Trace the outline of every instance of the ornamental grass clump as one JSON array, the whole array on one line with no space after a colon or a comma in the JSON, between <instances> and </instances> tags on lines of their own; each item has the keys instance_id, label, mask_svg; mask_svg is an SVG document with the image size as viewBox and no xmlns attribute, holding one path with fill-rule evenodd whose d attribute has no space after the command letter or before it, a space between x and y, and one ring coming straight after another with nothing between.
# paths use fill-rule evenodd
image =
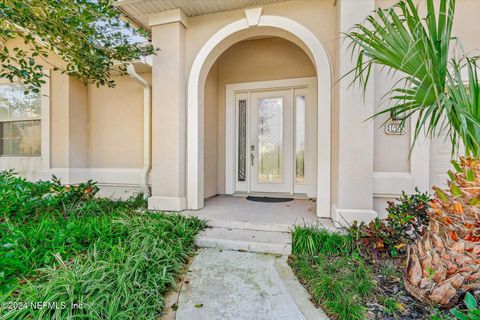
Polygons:
<instances>
[{"instance_id":1,"label":"ornamental grass clump","mask_svg":"<svg viewBox=\"0 0 480 320\"><path fill-rule=\"evenodd\" d=\"M29 308L9 311L3 315L7 319L49 318L60 319L85 318L92 319L153 319L159 316L164 305L164 294L176 286L176 278L187 260L193 253L195 236L203 227L203 222L195 218L188 218L178 215L167 215L155 213L146 213L134 216L120 215L111 222L111 232L109 237L99 237L85 253L66 260L61 254L53 254L55 262L37 270L40 277L33 280L28 280L20 292L12 296L15 301L51 301L69 307L63 308L33 310Z\"/></svg>"},{"instance_id":2,"label":"ornamental grass clump","mask_svg":"<svg viewBox=\"0 0 480 320\"><path fill-rule=\"evenodd\" d=\"M306 286L315 304L319 305L329 314L340 320L361 320L366 318L367 310L364 301L373 296L376 287L376 283L372 269L356 251L351 236L323 229L321 226L313 225L300 226L296 225L292 233L292 255L289 259L289 263L302 283Z\"/></svg>"}]
</instances>

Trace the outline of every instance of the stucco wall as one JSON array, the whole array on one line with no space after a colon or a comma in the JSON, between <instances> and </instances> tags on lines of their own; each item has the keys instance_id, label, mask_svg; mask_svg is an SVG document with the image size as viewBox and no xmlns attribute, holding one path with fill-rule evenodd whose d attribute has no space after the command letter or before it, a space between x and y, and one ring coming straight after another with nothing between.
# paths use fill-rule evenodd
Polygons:
<instances>
[{"instance_id":1,"label":"stucco wall","mask_svg":"<svg viewBox=\"0 0 480 320\"><path fill-rule=\"evenodd\" d=\"M88 129L89 125L88 112L88 97L87 86L77 79L70 77L69 82L69 139L69 160L70 158L69 167L72 168L83 168L88 167Z\"/></svg>"},{"instance_id":2,"label":"stucco wall","mask_svg":"<svg viewBox=\"0 0 480 320\"><path fill-rule=\"evenodd\" d=\"M140 168L143 164L143 87L128 76L112 78L117 83L115 88L102 87L98 88L93 85L88 85L88 116L89 120L88 133L88 157L89 167L96 168ZM142 76L150 80L152 74L142 74Z\"/></svg>"},{"instance_id":3,"label":"stucco wall","mask_svg":"<svg viewBox=\"0 0 480 320\"><path fill-rule=\"evenodd\" d=\"M204 193L206 197L225 192L225 96L226 84L305 77L316 76L315 69L309 58L303 50L291 42L280 38L274 37L242 41L235 44L223 53L218 59L208 74L205 86L205 132Z\"/></svg>"},{"instance_id":4,"label":"stucco wall","mask_svg":"<svg viewBox=\"0 0 480 320\"><path fill-rule=\"evenodd\" d=\"M389 115L385 114L374 119L374 171L379 172L410 172L410 166L409 154L410 144L410 125L409 120L406 124L406 134L402 135L386 135L384 122L388 119ZM374 94L375 100L375 107L377 113L390 106L390 102L384 97L400 77L398 76L387 75L384 70L382 71L377 65L374 69L375 79L374 77L375 90Z\"/></svg>"},{"instance_id":5,"label":"stucco wall","mask_svg":"<svg viewBox=\"0 0 480 320\"><path fill-rule=\"evenodd\" d=\"M69 121L69 76L57 72L51 72L50 85L50 137L50 163L51 167L60 168L68 167L69 163L69 154L68 150L69 146L69 135L68 131Z\"/></svg>"},{"instance_id":6,"label":"stucco wall","mask_svg":"<svg viewBox=\"0 0 480 320\"><path fill-rule=\"evenodd\" d=\"M50 120L50 139L49 144L50 162L46 168L37 165L38 161L32 161L32 165L28 166L29 170L75 168L141 168L143 164L143 88L135 81L128 76L111 78L117 83L117 88L99 87L93 85L85 86L80 80L53 70L53 66L61 66L65 63L56 55L50 52L48 61L38 60L50 74L49 83L49 91L42 90L48 96ZM18 47L28 50L21 39L13 39L6 44L9 48ZM144 77L151 81L151 74L143 74ZM21 159L18 163L24 166L25 159ZM9 160L9 165L15 166L15 161Z\"/></svg>"},{"instance_id":7,"label":"stucco wall","mask_svg":"<svg viewBox=\"0 0 480 320\"><path fill-rule=\"evenodd\" d=\"M205 157L204 166L204 197L207 198L215 195L219 193L218 188L218 157L219 133L218 129L219 125L218 99L219 85L218 79L219 73L218 63L213 66L208 75L205 84L204 102L205 114L205 132L204 153Z\"/></svg>"},{"instance_id":8,"label":"stucco wall","mask_svg":"<svg viewBox=\"0 0 480 320\"><path fill-rule=\"evenodd\" d=\"M410 145L410 135L409 131L410 127L408 122L406 129L408 134L402 135L389 135L385 134L385 127L383 124L389 116L385 115L374 119L374 126L375 130L374 137L374 171L379 172L410 172L410 163L408 158ZM376 66L374 70L375 82L375 109L377 112L389 107L389 103L384 96L387 91L391 89L395 82L401 79L399 75L386 74L386 71ZM376 0L376 6L382 8L387 8L395 4L397 0Z\"/></svg>"}]
</instances>

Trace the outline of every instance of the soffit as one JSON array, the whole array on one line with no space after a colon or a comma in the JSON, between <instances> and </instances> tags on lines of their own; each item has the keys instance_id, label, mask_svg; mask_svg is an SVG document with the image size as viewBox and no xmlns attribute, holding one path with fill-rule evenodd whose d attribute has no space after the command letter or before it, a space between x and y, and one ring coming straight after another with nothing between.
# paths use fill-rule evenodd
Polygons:
<instances>
[{"instance_id":1,"label":"soffit","mask_svg":"<svg viewBox=\"0 0 480 320\"><path fill-rule=\"evenodd\" d=\"M213 13L233 10L270 4L282 2L287 0L120 0L113 3L115 6L120 9L127 18L144 27L148 27L148 16L151 14L177 9L181 9L186 15L190 17Z\"/></svg>"}]
</instances>

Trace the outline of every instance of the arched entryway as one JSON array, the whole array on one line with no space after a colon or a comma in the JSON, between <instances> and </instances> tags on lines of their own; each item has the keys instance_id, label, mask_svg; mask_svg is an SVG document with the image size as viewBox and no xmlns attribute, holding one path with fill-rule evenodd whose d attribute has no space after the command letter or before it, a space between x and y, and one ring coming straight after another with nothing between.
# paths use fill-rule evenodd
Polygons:
<instances>
[{"instance_id":1,"label":"arched entryway","mask_svg":"<svg viewBox=\"0 0 480 320\"><path fill-rule=\"evenodd\" d=\"M203 98L205 82L209 70L220 54L234 43L255 36L279 36L296 43L310 56L317 72L317 143L316 180L317 216L326 217L330 216L331 142L331 70L329 60L325 50L315 35L304 26L293 20L284 17L274 16L261 16L261 9L246 10L246 18L232 23L226 26L213 35L201 49L197 55L192 65L188 82L188 97L187 116L188 122L187 145L187 200L189 209L199 209L203 207L204 195L203 187L204 183L203 163L204 159L204 113Z\"/></svg>"}]
</instances>

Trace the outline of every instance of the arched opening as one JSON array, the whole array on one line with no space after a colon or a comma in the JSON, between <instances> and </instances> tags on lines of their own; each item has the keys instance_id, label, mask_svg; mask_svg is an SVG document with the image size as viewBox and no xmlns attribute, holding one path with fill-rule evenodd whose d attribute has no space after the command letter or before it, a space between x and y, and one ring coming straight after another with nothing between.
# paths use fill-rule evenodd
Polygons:
<instances>
[{"instance_id":1,"label":"arched opening","mask_svg":"<svg viewBox=\"0 0 480 320\"><path fill-rule=\"evenodd\" d=\"M330 112L331 90L331 74L329 61L324 49L315 36L306 28L294 21L283 17L267 16L261 16L258 26L250 27L246 19L235 22L218 31L202 48L195 59L190 73L188 85L188 101L187 116L188 122L187 195L188 207L193 210L203 207L204 197L215 193L224 188L228 189L228 185L222 186L221 180L229 181L217 173L217 189L206 190L203 186L216 184L204 179L210 179L216 175L209 171L206 176L204 170L208 170L213 167L209 160L214 151L211 147L211 143L205 144L205 136L212 137L211 117L205 117L205 111L211 112L212 105L205 105L205 101L212 100L212 95L218 96L220 92L215 93L207 76L219 66L214 64L223 53L229 54L227 50L233 45L240 46L251 45L245 44L244 40L254 38L262 46L269 39L293 50L301 50L304 56L308 56L317 75L315 87L315 98L313 102L315 110L315 154L311 157L314 159L315 175L312 180L316 190L317 206L317 216L329 217L330 213ZM285 77L288 71L279 66L280 73L275 77ZM257 76L258 80L268 79L268 75ZM302 76L308 75L312 70L303 71L307 73L296 74ZM247 75L243 79L254 80ZM218 104L223 100L218 98ZM209 163L205 166L206 158ZM226 167L229 161L225 161ZM228 158L228 149L226 153Z\"/></svg>"}]
</instances>

